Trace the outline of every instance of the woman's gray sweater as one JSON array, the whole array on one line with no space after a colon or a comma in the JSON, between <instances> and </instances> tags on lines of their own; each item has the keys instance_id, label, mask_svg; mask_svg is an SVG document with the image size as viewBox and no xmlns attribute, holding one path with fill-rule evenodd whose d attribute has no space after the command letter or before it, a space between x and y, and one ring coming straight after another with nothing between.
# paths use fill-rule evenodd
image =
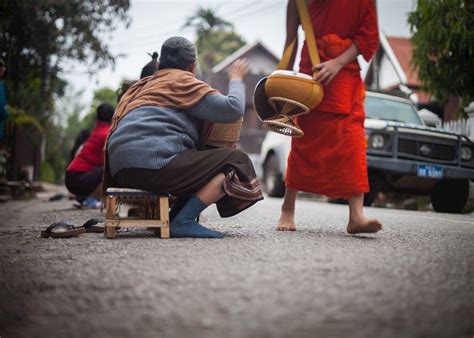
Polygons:
<instances>
[{"instance_id":1,"label":"woman's gray sweater","mask_svg":"<svg viewBox=\"0 0 474 338\"><path fill-rule=\"evenodd\" d=\"M245 107L245 87L243 81L233 79L229 84L229 92L227 97L219 93L206 95L197 105L187 110L181 110L152 106L145 106L130 111L120 122L108 141L108 148L109 164L112 176L122 169L129 168L162 169L177 155L183 152L196 147L199 138L198 125L198 120L205 120L218 123L230 123L234 122L243 116Z\"/></svg>"}]
</instances>

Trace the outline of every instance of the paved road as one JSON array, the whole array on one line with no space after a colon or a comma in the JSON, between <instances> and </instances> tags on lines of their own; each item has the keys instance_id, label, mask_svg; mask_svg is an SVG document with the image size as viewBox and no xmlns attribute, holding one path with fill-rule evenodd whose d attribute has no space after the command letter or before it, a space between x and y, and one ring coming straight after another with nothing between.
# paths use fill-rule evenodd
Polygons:
<instances>
[{"instance_id":1,"label":"paved road","mask_svg":"<svg viewBox=\"0 0 474 338\"><path fill-rule=\"evenodd\" d=\"M205 224L225 232L224 240L158 239L145 231L124 234L115 240L106 240L99 234L86 234L74 239L40 239L39 231L55 220L70 219L79 224L91 217L98 216L98 212L72 210L68 201L51 202L29 201L0 204L0 337L332 337L472 337L474 333L474 216L441 214L369 208L366 213L383 221L385 230L376 236L351 236L344 234L347 207L303 200L297 204L299 231L292 233L278 233L273 230L277 217L280 200L267 199L235 218L220 220L213 208L202 217Z\"/></svg>"}]
</instances>

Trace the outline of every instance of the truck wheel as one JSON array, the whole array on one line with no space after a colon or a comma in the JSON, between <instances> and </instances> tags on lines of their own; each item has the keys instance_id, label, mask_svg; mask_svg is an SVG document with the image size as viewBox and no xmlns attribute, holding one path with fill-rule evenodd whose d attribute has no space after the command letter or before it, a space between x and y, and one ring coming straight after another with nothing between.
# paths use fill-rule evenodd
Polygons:
<instances>
[{"instance_id":1,"label":"truck wheel","mask_svg":"<svg viewBox=\"0 0 474 338\"><path fill-rule=\"evenodd\" d=\"M267 193L270 197L283 197L285 192L285 181L284 183L283 175L280 171L278 164L277 157L274 155L270 155L265 162L263 169L263 174L265 189Z\"/></svg>"},{"instance_id":2,"label":"truck wheel","mask_svg":"<svg viewBox=\"0 0 474 338\"><path fill-rule=\"evenodd\" d=\"M372 205L373 201L374 202L378 192L376 191L370 190L369 192L364 194L364 198L363 205L368 207Z\"/></svg>"},{"instance_id":3,"label":"truck wheel","mask_svg":"<svg viewBox=\"0 0 474 338\"><path fill-rule=\"evenodd\" d=\"M431 202L435 211L437 212L460 213L466 205L469 195L469 180L462 179L456 180L450 180L446 179L438 182L433 189L431 193Z\"/></svg>"}]
</instances>

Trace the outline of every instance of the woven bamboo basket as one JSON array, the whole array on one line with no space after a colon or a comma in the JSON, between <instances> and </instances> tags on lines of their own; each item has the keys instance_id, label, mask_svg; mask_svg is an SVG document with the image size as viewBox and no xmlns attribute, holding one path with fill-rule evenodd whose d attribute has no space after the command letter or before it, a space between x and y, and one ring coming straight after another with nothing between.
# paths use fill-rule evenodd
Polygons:
<instances>
[{"instance_id":1,"label":"woven bamboo basket","mask_svg":"<svg viewBox=\"0 0 474 338\"><path fill-rule=\"evenodd\" d=\"M308 113L312 109L319 105L323 98L323 86L317 82L309 75L285 70L276 70L267 79L265 86L265 92L271 104L281 114L295 117L299 115ZM293 101L300 104L294 107ZM285 102L290 100L290 104ZM300 107L306 107L304 110ZM279 97L281 100L275 99Z\"/></svg>"},{"instance_id":2,"label":"woven bamboo basket","mask_svg":"<svg viewBox=\"0 0 474 338\"><path fill-rule=\"evenodd\" d=\"M303 137L304 133L293 118L299 115L306 114L312 109L321 103L323 96L323 86L312 79L310 75L284 70L276 70L269 76L260 80L255 89L253 101L257 115L262 122L263 127L272 131L285 135L295 137Z\"/></svg>"},{"instance_id":3,"label":"woven bamboo basket","mask_svg":"<svg viewBox=\"0 0 474 338\"><path fill-rule=\"evenodd\" d=\"M208 141L207 144L211 146L222 147L235 147L236 143L240 140L240 133L243 121L243 117L237 121L233 123L228 124L224 124L216 123L213 128Z\"/></svg>"}]
</instances>

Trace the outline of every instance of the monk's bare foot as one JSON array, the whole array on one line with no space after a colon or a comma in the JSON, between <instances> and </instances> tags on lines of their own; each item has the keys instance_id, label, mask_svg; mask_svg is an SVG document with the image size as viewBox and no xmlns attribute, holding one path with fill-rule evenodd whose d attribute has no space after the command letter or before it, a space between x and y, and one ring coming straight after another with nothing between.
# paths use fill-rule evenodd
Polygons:
<instances>
[{"instance_id":1,"label":"monk's bare foot","mask_svg":"<svg viewBox=\"0 0 474 338\"><path fill-rule=\"evenodd\" d=\"M293 214L284 212L282 212L276 230L279 231L296 231L296 227Z\"/></svg>"},{"instance_id":2,"label":"monk's bare foot","mask_svg":"<svg viewBox=\"0 0 474 338\"><path fill-rule=\"evenodd\" d=\"M359 219L351 219L348 224L347 228L347 232L350 234L369 233L375 233L381 230L382 229L382 225L378 220L372 219L368 219L364 217L363 217Z\"/></svg>"}]
</instances>

